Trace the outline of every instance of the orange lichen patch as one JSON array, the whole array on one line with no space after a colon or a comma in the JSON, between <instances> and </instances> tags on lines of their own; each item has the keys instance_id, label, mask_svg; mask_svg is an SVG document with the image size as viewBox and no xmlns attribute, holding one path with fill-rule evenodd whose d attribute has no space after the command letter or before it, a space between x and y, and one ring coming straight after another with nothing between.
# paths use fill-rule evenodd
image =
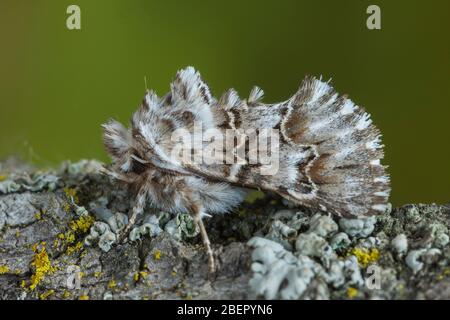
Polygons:
<instances>
[{"instance_id":1,"label":"orange lichen patch","mask_svg":"<svg viewBox=\"0 0 450 320\"><path fill-rule=\"evenodd\" d=\"M48 273L52 273L57 269L53 266L52 266L48 255L46 249L46 242L41 242L43 243L38 243L32 246L32 249L35 253L32 260L31 265L33 269L33 276L32 274L31 279L30 290L34 290L44 278Z\"/></svg>"}]
</instances>

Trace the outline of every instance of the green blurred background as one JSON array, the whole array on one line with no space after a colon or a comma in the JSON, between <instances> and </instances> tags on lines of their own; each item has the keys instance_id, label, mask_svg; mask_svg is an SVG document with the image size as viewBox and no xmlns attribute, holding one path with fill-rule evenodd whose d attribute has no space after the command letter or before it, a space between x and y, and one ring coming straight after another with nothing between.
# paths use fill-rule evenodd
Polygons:
<instances>
[{"instance_id":1,"label":"green blurred background","mask_svg":"<svg viewBox=\"0 0 450 320\"><path fill-rule=\"evenodd\" d=\"M253 85L260 85L266 92L266 101L271 102L287 99L295 91L305 74L322 75L327 79L332 77L334 85L340 93L348 93L355 102L368 110L383 134L386 147L386 164L390 165L393 187L392 200L395 205L412 202L432 202L445 203L450 201L450 121L450 59L450 1L349 1L322 0L294 1L229 1L59 0L0 0L0 33L1 39L0 62L0 157L17 154L42 166L53 166L63 159L98 158L107 160L101 141L100 124L112 116L126 123L144 95L144 75L149 86L162 95L168 90L168 86L177 69L191 64L200 70L216 95L233 86L245 97ZM82 31L69 31L66 27L66 9L71 3L81 6ZM371 4L380 5L382 15L382 30L367 30L366 25L366 8Z\"/></svg>"}]
</instances>

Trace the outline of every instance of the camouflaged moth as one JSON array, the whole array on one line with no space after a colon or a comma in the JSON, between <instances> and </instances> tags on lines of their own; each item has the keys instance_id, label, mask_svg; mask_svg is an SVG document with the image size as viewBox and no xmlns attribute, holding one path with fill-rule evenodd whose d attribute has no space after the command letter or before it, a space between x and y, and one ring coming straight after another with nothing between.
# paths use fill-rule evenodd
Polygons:
<instances>
[{"instance_id":1,"label":"camouflaged moth","mask_svg":"<svg viewBox=\"0 0 450 320\"><path fill-rule=\"evenodd\" d=\"M206 216L228 212L237 206L243 200L246 188L253 188L274 192L296 204L346 217L362 217L385 212L390 191L389 178L380 162L384 155L379 130L373 125L369 115L345 96L339 96L329 84L312 77L306 77L297 92L289 99L281 103L267 104L261 102L263 91L257 87L252 90L248 99L242 101L234 90L229 90L218 100L212 96L208 87L194 68L190 67L178 72L173 82L169 93L159 99L153 91L148 91L140 107L133 115L130 128L126 128L113 119L103 125L105 146L112 159L112 165L106 171L109 175L134 186L136 198L129 224L124 233L126 235L148 202L159 209L171 212L189 212L198 225L207 252L210 271L215 269L213 253L202 218ZM235 132L236 136L230 140L225 138L220 151L232 156L224 156L217 162L193 161L198 150L190 149L192 157L179 157L179 153L174 151L177 145L174 136L181 128L186 135L194 134L198 122L202 125L200 131L204 134L212 130L218 133ZM276 151L279 167L270 174L263 174L262 169L268 165L258 159L259 143L252 143L248 137L241 140L237 138L242 131L252 131L259 139L266 128L279 132ZM206 140L199 143L202 148L212 141ZM269 140L269 148L276 142Z\"/></svg>"}]
</instances>

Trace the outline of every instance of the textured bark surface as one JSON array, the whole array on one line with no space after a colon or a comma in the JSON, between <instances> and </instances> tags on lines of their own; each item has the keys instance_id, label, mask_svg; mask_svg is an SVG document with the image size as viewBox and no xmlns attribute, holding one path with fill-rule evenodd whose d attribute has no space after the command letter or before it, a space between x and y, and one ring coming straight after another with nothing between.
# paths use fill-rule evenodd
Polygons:
<instances>
[{"instance_id":1,"label":"textured bark surface","mask_svg":"<svg viewBox=\"0 0 450 320\"><path fill-rule=\"evenodd\" d=\"M313 214L304 209L294 208L280 199L269 195L244 203L238 212L209 219L207 225L219 266L216 275L209 275L205 253L195 229L189 234L189 226L169 216L165 221L159 212L160 231L152 235L145 234L138 240L121 244L113 243L107 252L98 245L87 245L85 239L92 234L92 226L102 219L113 225L110 214L130 212L131 195L124 187L97 173L98 163L90 161L74 164L64 164L61 169L51 172L36 172L26 166L3 162L0 169L0 299L246 299L266 296L249 280L254 276L252 269L252 248L246 244L254 236L264 237L279 243L286 241L284 247L290 249L302 234L311 234L312 218ZM363 265L356 248L364 242L374 242L380 254L373 259L382 269L382 288L372 291L350 281L333 285L318 275L308 283L308 290L299 292L297 298L332 298L446 299L450 298L450 251L448 243L449 211L447 206L427 205L409 205L388 212L378 218L374 230L358 235L336 218L336 231L347 234L350 241L345 249L338 249L326 235L318 233L336 252L336 261L345 259L349 254L354 254ZM295 236L277 237L275 231L277 213L300 211L305 212L305 217ZM408 249L401 254L392 241L400 234L404 234L408 241ZM310 255L328 270L324 259L319 255ZM149 207L145 213L149 216L156 213ZM366 267L360 267L363 275ZM319 217L327 217L325 212Z\"/></svg>"}]
</instances>

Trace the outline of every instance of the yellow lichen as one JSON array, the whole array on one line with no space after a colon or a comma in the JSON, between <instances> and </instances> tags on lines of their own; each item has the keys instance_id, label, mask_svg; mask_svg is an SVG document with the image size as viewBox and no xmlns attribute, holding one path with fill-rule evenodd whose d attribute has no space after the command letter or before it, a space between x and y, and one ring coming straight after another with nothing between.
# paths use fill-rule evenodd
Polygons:
<instances>
[{"instance_id":1,"label":"yellow lichen","mask_svg":"<svg viewBox=\"0 0 450 320\"><path fill-rule=\"evenodd\" d=\"M5 181L7 179L7 175L0 175L0 182Z\"/></svg>"},{"instance_id":2,"label":"yellow lichen","mask_svg":"<svg viewBox=\"0 0 450 320\"><path fill-rule=\"evenodd\" d=\"M74 203L78 203L79 201L79 200L76 189L67 187L64 189L65 194L69 200L73 200Z\"/></svg>"},{"instance_id":3,"label":"yellow lichen","mask_svg":"<svg viewBox=\"0 0 450 320\"><path fill-rule=\"evenodd\" d=\"M53 273L56 269L56 268L52 266L46 250L46 242L41 242L43 243L32 245L32 249L35 253L32 259L31 266L33 267L34 271L31 277L31 282L30 289L33 290L37 287L40 282L44 279L45 275L49 273ZM39 246L42 248L39 250Z\"/></svg>"},{"instance_id":4,"label":"yellow lichen","mask_svg":"<svg viewBox=\"0 0 450 320\"><path fill-rule=\"evenodd\" d=\"M84 233L88 232L95 220L93 216L89 215L85 216L82 216L77 219L70 222L70 227L74 232L79 233Z\"/></svg>"},{"instance_id":5,"label":"yellow lichen","mask_svg":"<svg viewBox=\"0 0 450 320\"><path fill-rule=\"evenodd\" d=\"M347 290L347 297L351 299L352 299L357 296L358 293L358 289L351 287L350 286Z\"/></svg>"},{"instance_id":6,"label":"yellow lichen","mask_svg":"<svg viewBox=\"0 0 450 320\"><path fill-rule=\"evenodd\" d=\"M113 279L112 278L108 284L108 288L113 289L117 287L117 284L114 278Z\"/></svg>"},{"instance_id":7,"label":"yellow lichen","mask_svg":"<svg viewBox=\"0 0 450 320\"><path fill-rule=\"evenodd\" d=\"M9 267L4 265L0 265L0 275L8 273L10 269L9 268Z\"/></svg>"},{"instance_id":8,"label":"yellow lichen","mask_svg":"<svg viewBox=\"0 0 450 320\"><path fill-rule=\"evenodd\" d=\"M445 268L442 272L441 274L437 275L436 279L440 281L447 277L449 274L450 276L450 268Z\"/></svg>"},{"instance_id":9,"label":"yellow lichen","mask_svg":"<svg viewBox=\"0 0 450 320\"><path fill-rule=\"evenodd\" d=\"M348 253L349 257L351 255L355 256L358 262L361 267L365 268L369 265L379 260L380 255L379 250L375 248L373 248L369 250L365 248L352 248Z\"/></svg>"},{"instance_id":10,"label":"yellow lichen","mask_svg":"<svg viewBox=\"0 0 450 320\"><path fill-rule=\"evenodd\" d=\"M87 295L83 295L79 296L78 300L90 300L90 297Z\"/></svg>"},{"instance_id":11,"label":"yellow lichen","mask_svg":"<svg viewBox=\"0 0 450 320\"><path fill-rule=\"evenodd\" d=\"M99 277L101 276L101 272L94 272L94 277L98 278Z\"/></svg>"},{"instance_id":12,"label":"yellow lichen","mask_svg":"<svg viewBox=\"0 0 450 320\"><path fill-rule=\"evenodd\" d=\"M83 250L83 243L79 241L75 244L74 244L77 238L77 235L86 234L90 229L95 220L93 216L88 215L86 216L82 216L77 219L70 221L69 225L70 229L65 233L59 233L54 241L54 246L59 246L59 238L63 244L67 246L65 254L69 255L77 252L77 253Z\"/></svg>"},{"instance_id":13,"label":"yellow lichen","mask_svg":"<svg viewBox=\"0 0 450 320\"><path fill-rule=\"evenodd\" d=\"M56 292L52 289L53 290L49 290L39 295L39 299L42 300L46 300L47 298L55 293Z\"/></svg>"},{"instance_id":14,"label":"yellow lichen","mask_svg":"<svg viewBox=\"0 0 450 320\"><path fill-rule=\"evenodd\" d=\"M27 287L26 286L26 281L24 280L22 280L20 286L23 288Z\"/></svg>"},{"instance_id":15,"label":"yellow lichen","mask_svg":"<svg viewBox=\"0 0 450 320\"><path fill-rule=\"evenodd\" d=\"M34 214L36 215L34 215L37 220L41 220L42 219L42 215L41 211L38 212Z\"/></svg>"},{"instance_id":16,"label":"yellow lichen","mask_svg":"<svg viewBox=\"0 0 450 320\"><path fill-rule=\"evenodd\" d=\"M75 240L75 234L72 232L68 232L65 238L66 238L66 243L69 244L73 243Z\"/></svg>"},{"instance_id":17,"label":"yellow lichen","mask_svg":"<svg viewBox=\"0 0 450 320\"><path fill-rule=\"evenodd\" d=\"M134 281L137 282L141 279L145 279L148 275L148 272L142 271L138 271L140 272L136 272L133 276Z\"/></svg>"},{"instance_id":18,"label":"yellow lichen","mask_svg":"<svg viewBox=\"0 0 450 320\"><path fill-rule=\"evenodd\" d=\"M19 232L18 229L15 233L15 237L18 238L21 236L20 230Z\"/></svg>"},{"instance_id":19,"label":"yellow lichen","mask_svg":"<svg viewBox=\"0 0 450 320\"><path fill-rule=\"evenodd\" d=\"M68 203L64 203L63 206L63 210L68 213L69 213L71 209L71 205Z\"/></svg>"},{"instance_id":20,"label":"yellow lichen","mask_svg":"<svg viewBox=\"0 0 450 320\"><path fill-rule=\"evenodd\" d=\"M160 250L156 250L153 255L155 260L160 260L161 258L162 252Z\"/></svg>"},{"instance_id":21,"label":"yellow lichen","mask_svg":"<svg viewBox=\"0 0 450 320\"><path fill-rule=\"evenodd\" d=\"M76 252L80 252L83 248L83 243L81 242L77 242L76 244L72 246L68 246L66 250L66 254L69 255L70 255Z\"/></svg>"},{"instance_id":22,"label":"yellow lichen","mask_svg":"<svg viewBox=\"0 0 450 320\"><path fill-rule=\"evenodd\" d=\"M69 291L65 290L63 293L63 298L67 299L68 298L72 295L71 294Z\"/></svg>"}]
</instances>

